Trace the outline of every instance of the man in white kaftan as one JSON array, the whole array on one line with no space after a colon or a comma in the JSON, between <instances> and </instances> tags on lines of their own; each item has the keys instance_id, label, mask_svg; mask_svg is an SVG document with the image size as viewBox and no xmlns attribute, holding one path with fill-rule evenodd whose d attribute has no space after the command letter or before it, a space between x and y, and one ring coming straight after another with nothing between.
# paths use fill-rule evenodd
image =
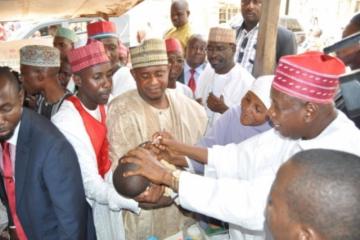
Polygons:
<instances>
[{"instance_id":1,"label":"man in white kaftan","mask_svg":"<svg viewBox=\"0 0 360 240\"><path fill-rule=\"evenodd\" d=\"M236 49L235 42L235 32L231 29L215 27L210 29L207 48L208 58L211 67L207 67L202 73L199 78L198 85L195 92L195 98L200 99L202 104L205 106L209 120L209 129L213 124L228 108L239 104L241 100L250 88L255 78L239 64L235 64L233 57Z\"/></svg>"},{"instance_id":2,"label":"man in white kaftan","mask_svg":"<svg viewBox=\"0 0 360 240\"><path fill-rule=\"evenodd\" d=\"M268 194L278 168L294 154L303 150L318 148L333 149L348 152L360 156L360 150L359 146L360 132L352 121L334 107L333 98L338 87L338 76L346 71L344 64L336 58L331 57L318 52L282 57L277 69L271 92L272 104L269 110L269 116L274 125L274 129L253 137L237 145L215 146L207 150L181 145L165 138L162 142L178 152L203 162L216 173L217 179L196 175L186 172L171 172L165 169L151 172L147 169L153 162L151 157L126 161L137 163L140 168L139 172L134 171L131 175L141 174L158 184L164 184L179 192L180 205L189 210L198 212L230 223L230 238L238 240L264 240L264 213Z\"/></svg>"}]
</instances>

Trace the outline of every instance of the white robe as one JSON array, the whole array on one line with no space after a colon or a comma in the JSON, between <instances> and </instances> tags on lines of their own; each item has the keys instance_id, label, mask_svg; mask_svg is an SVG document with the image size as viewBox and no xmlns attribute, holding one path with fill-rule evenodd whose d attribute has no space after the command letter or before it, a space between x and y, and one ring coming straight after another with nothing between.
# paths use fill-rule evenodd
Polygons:
<instances>
[{"instance_id":1,"label":"white robe","mask_svg":"<svg viewBox=\"0 0 360 240\"><path fill-rule=\"evenodd\" d=\"M113 75L112 80L113 85L112 86L112 94L114 98L130 90L136 89L136 83L132 76L129 68L124 66L121 66Z\"/></svg>"},{"instance_id":2,"label":"white robe","mask_svg":"<svg viewBox=\"0 0 360 240\"><path fill-rule=\"evenodd\" d=\"M128 209L138 213L139 211L138 204L136 201L125 198L119 195L115 190L112 184L112 173L111 169L102 179L98 172L97 159L90 139L86 131L81 115L70 101L64 101L59 111L52 117L52 121L65 136L72 145L78 157L86 196L87 200L92 207L97 238L101 240L121 240L125 239L121 209ZM93 111L88 110L84 107L93 117L99 120L100 116L99 108Z\"/></svg>"},{"instance_id":3,"label":"white robe","mask_svg":"<svg viewBox=\"0 0 360 240\"><path fill-rule=\"evenodd\" d=\"M225 103L229 108L236 105L239 105L243 96L247 93L254 81L254 77L248 72L239 64L235 64L235 65L228 73L224 74L217 74L212 67L206 67L202 73L199 78L199 84L195 91L195 95L196 99L200 98L202 99L202 103L205 107L209 120L208 128L212 127L213 123L221 116L221 114L212 112L207 106L207 99L211 91L215 96L220 97L222 94Z\"/></svg>"},{"instance_id":4,"label":"white robe","mask_svg":"<svg viewBox=\"0 0 360 240\"><path fill-rule=\"evenodd\" d=\"M359 142L360 138L360 132L355 126L342 112L338 112L337 118L316 138L309 140L292 140L281 136L273 129L249 139L237 145L231 144L224 146L215 146L208 150L208 167L215 171L218 179L203 177L185 172L180 175L179 196L180 203L184 208L217 218L230 223L230 231L231 239L244 240L263 239L261 231L263 231L265 206L271 185L281 164L288 160L292 155L302 150L321 148L345 151L360 156Z\"/></svg>"},{"instance_id":5,"label":"white robe","mask_svg":"<svg viewBox=\"0 0 360 240\"><path fill-rule=\"evenodd\" d=\"M176 92L181 93L190 98L190 99L194 99L194 95L191 89L186 85L180 82L176 82L176 89L175 87Z\"/></svg>"}]
</instances>

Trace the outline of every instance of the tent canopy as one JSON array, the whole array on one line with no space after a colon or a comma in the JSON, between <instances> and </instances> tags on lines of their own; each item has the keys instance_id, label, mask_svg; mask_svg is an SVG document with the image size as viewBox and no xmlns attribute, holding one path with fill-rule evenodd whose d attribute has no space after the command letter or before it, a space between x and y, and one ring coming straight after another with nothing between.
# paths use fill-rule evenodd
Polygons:
<instances>
[{"instance_id":1,"label":"tent canopy","mask_svg":"<svg viewBox=\"0 0 360 240\"><path fill-rule=\"evenodd\" d=\"M108 16L117 16L121 15L139 3L144 0L101 0L103 1L95 0L63 0L59 1L49 0L0 0L0 21L30 20L41 18L70 18L84 16L101 16L106 18Z\"/></svg>"}]
</instances>

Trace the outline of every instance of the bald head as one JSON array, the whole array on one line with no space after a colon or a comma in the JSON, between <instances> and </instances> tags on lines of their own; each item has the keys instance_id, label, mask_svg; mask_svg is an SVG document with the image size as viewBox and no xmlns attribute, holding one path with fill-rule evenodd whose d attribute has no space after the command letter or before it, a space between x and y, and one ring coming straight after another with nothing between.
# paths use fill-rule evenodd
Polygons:
<instances>
[{"instance_id":1,"label":"bald head","mask_svg":"<svg viewBox=\"0 0 360 240\"><path fill-rule=\"evenodd\" d=\"M360 179L360 157L347 153L333 150L313 149L296 154L279 170L278 179L282 172L293 169L293 176L284 186L284 195L287 206L290 219L304 225L310 226L320 235L329 240L338 240L342 239L351 240L360 239L360 193L359 189Z\"/></svg>"},{"instance_id":2,"label":"bald head","mask_svg":"<svg viewBox=\"0 0 360 240\"><path fill-rule=\"evenodd\" d=\"M188 3L186 0L176 0L172 2L171 7L171 20L174 26L174 27L178 28L184 26L187 22L188 24L188 18L190 14Z\"/></svg>"}]
</instances>

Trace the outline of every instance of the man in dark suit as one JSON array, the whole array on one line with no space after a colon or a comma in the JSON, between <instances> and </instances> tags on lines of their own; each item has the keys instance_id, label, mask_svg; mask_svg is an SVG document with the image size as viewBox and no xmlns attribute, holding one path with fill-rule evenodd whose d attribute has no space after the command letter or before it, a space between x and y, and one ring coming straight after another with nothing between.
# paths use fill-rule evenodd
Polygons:
<instances>
[{"instance_id":1,"label":"man in dark suit","mask_svg":"<svg viewBox=\"0 0 360 240\"><path fill-rule=\"evenodd\" d=\"M32 111L22 107L24 93L14 75L7 68L1 67L0 72L0 138L1 146L0 168L2 175L0 182L0 196L8 211L10 229L21 239L57 239L89 239L86 230L88 226L88 211L79 167L76 155L73 149L64 137L51 122Z\"/></svg>"}]
</instances>

